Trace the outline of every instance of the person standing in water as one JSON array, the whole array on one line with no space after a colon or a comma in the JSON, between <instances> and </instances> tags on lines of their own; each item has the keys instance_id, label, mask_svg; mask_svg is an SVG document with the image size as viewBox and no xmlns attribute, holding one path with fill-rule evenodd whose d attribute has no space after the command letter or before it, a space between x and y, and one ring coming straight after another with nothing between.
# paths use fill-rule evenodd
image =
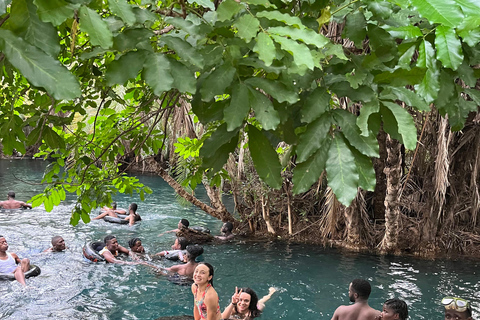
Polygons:
<instances>
[{"instance_id":1,"label":"person standing in water","mask_svg":"<svg viewBox=\"0 0 480 320\"><path fill-rule=\"evenodd\" d=\"M349 286L349 300L355 304L346 306L342 305L335 310L332 320L361 320L374 319L380 315L380 312L372 308L368 304L368 299L371 292L371 286L369 282L365 280L361 279L354 279Z\"/></svg>"},{"instance_id":2,"label":"person standing in water","mask_svg":"<svg viewBox=\"0 0 480 320\"><path fill-rule=\"evenodd\" d=\"M24 202L15 200L15 192L11 191L7 193L7 200L5 201L0 202L0 207L4 208L5 209L11 209L30 208L31 210L32 206L31 205Z\"/></svg>"},{"instance_id":3,"label":"person standing in water","mask_svg":"<svg viewBox=\"0 0 480 320\"><path fill-rule=\"evenodd\" d=\"M213 286L213 282L214 270L212 265L208 263L200 262L195 269L193 277L194 283L191 288L194 299L194 320L221 320L221 314L218 295Z\"/></svg>"},{"instance_id":4,"label":"person standing in water","mask_svg":"<svg viewBox=\"0 0 480 320\"><path fill-rule=\"evenodd\" d=\"M233 224L230 222L225 222L222 226L221 231L222 235L220 236L215 236L216 239L224 241L233 239L235 235L232 232L233 228Z\"/></svg>"}]
</instances>

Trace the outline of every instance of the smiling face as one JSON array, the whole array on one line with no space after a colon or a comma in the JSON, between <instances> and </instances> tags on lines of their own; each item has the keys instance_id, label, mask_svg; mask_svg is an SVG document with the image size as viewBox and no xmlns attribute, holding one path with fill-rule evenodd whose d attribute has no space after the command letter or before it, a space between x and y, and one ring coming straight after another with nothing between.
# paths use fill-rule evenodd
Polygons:
<instances>
[{"instance_id":1,"label":"smiling face","mask_svg":"<svg viewBox=\"0 0 480 320\"><path fill-rule=\"evenodd\" d=\"M199 264L195 269L193 276L193 279L196 285L204 285L208 283L212 278L214 276L210 275L210 271L208 267L204 264Z\"/></svg>"},{"instance_id":2,"label":"smiling face","mask_svg":"<svg viewBox=\"0 0 480 320\"><path fill-rule=\"evenodd\" d=\"M138 253L144 253L145 251L144 247L143 246L141 241L139 240L131 247L131 251Z\"/></svg>"},{"instance_id":3,"label":"smiling face","mask_svg":"<svg viewBox=\"0 0 480 320\"><path fill-rule=\"evenodd\" d=\"M445 310L445 320L471 320L472 318L468 316L467 312L461 312L454 310ZM1 238L0 240L1 242Z\"/></svg>"},{"instance_id":4,"label":"smiling face","mask_svg":"<svg viewBox=\"0 0 480 320\"><path fill-rule=\"evenodd\" d=\"M394 310L389 307L385 305L383 306L383 310L381 314L381 319L384 320L395 320L399 319L399 314L394 312Z\"/></svg>"},{"instance_id":5,"label":"smiling face","mask_svg":"<svg viewBox=\"0 0 480 320\"><path fill-rule=\"evenodd\" d=\"M53 247L55 251L62 251L66 248L64 239L61 237L60 237L54 241Z\"/></svg>"},{"instance_id":6,"label":"smiling face","mask_svg":"<svg viewBox=\"0 0 480 320\"><path fill-rule=\"evenodd\" d=\"M116 238L114 238L112 239L107 241L106 246L107 244L107 249L112 252L114 252L118 250L118 242Z\"/></svg>"},{"instance_id":7,"label":"smiling face","mask_svg":"<svg viewBox=\"0 0 480 320\"><path fill-rule=\"evenodd\" d=\"M237 309L239 312L240 313L246 313L248 310L250 305L251 299L251 295L245 292L242 292L239 297L239 299L237 305Z\"/></svg>"}]
</instances>

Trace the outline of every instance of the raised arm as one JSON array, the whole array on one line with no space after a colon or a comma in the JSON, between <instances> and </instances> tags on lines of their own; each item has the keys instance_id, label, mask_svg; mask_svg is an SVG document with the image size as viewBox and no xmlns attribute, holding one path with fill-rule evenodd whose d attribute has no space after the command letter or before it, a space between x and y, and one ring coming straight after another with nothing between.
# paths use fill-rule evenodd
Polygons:
<instances>
[{"instance_id":1,"label":"raised arm","mask_svg":"<svg viewBox=\"0 0 480 320\"><path fill-rule=\"evenodd\" d=\"M273 293L277 291L277 289L273 287L270 287L269 289L269 293L263 297L258 301L257 307L259 310L263 310L265 306L265 302L269 300L273 294Z\"/></svg>"},{"instance_id":2,"label":"raised arm","mask_svg":"<svg viewBox=\"0 0 480 320\"><path fill-rule=\"evenodd\" d=\"M235 287L235 293L232 295L231 302L224 310L222 313L222 319L226 319L230 318L230 317L235 310L235 308L238 302L240 294L242 291L238 292L238 287Z\"/></svg>"}]
</instances>

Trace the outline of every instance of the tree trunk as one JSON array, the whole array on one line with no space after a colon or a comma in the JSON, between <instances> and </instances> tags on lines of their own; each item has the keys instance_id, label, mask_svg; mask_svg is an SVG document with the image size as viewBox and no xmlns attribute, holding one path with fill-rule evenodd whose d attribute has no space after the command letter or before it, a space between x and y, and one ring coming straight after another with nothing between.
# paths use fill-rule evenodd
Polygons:
<instances>
[{"instance_id":1,"label":"tree trunk","mask_svg":"<svg viewBox=\"0 0 480 320\"><path fill-rule=\"evenodd\" d=\"M380 158L373 158L373 163L375 171L376 180L376 184L374 194L373 204L374 210L374 219L385 219L385 209L384 202L386 194L386 179L384 171L385 166L385 162L387 158L386 145L386 134L382 128L378 133L377 138L379 145L379 152Z\"/></svg>"},{"instance_id":2,"label":"tree trunk","mask_svg":"<svg viewBox=\"0 0 480 320\"><path fill-rule=\"evenodd\" d=\"M271 224L270 219L270 208L268 198L267 198L266 202L264 197L262 194L262 215L265 222L266 223L268 232L274 235L277 233L275 231Z\"/></svg>"},{"instance_id":3,"label":"tree trunk","mask_svg":"<svg viewBox=\"0 0 480 320\"><path fill-rule=\"evenodd\" d=\"M358 245L360 242L360 235L359 231L360 219L360 214L357 209L357 199L355 199L349 207L344 208L344 213L346 228L346 234L347 232L346 240L349 245Z\"/></svg>"},{"instance_id":4,"label":"tree trunk","mask_svg":"<svg viewBox=\"0 0 480 320\"><path fill-rule=\"evenodd\" d=\"M384 203L385 207L385 234L380 246L380 250L384 252L388 252L396 249L398 238L397 236L398 232L398 226L400 217L399 198L401 187L401 177L402 173L401 166L401 144L387 135L386 141L387 153L387 160L385 166L384 172L386 176L387 186L386 195Z\"/></svg>"}]
</instances>

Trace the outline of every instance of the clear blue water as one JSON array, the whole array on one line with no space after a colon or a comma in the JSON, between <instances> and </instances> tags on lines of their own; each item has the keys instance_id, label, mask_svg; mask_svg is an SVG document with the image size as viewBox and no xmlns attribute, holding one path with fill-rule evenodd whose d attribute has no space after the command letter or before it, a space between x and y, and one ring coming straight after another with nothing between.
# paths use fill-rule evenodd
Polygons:
<instances>
[{"instance_id":1,"label":"clear blue water","mask_svg":"<svg viewBox=\"0 0 480 320\"><path fill-rule=\"evenodd\" d=\"M179 205L171 188L160 177L144 175L138 178L154 190L144 203L135 196L119 195L115 198L120 207L127 208L130 202L137 202L143 221L132 227L97 221L73 227L68 223L72 206L72 197L48 214L42 207L20 212L0 212L0 234L6 237L12 251L40 266L42 271L41 275L27 280L27 289L15 282L0 282L0 319L155 319L164 316L192 315L193 301L189 287L176 285L144 266L124 266L101 263L91 263L83 258L81 251L85 241L102 239L107 234L115 234L124 247L132 236L140 237L147 251L154 253L170 247L174 240L174 233L158 237L160 233L175 228L180 218L188 218L192 225L205 225L216 235L222 223L193 207L186 208ZM353 278L367 278L374 288L369 301L372 308L381 309L383 301L392 297L404 299L409 306L410 319L443 319L443 312L438 302L444 295L454 295L471 299L477 317L480 304L479 262L462 259L456 261L446 260L425 260L408 257L390 257L344 252L314 246L273 243L232 242L232 243L205 245L204 259L215 266L214 284L219 295L222 309L227 305L236 286L250 286L262 297L271 285L279 289L266 306L262 319L314 320L331 318L337 306L348 303L348 285ZM37 160L0 160L0 196L5 198L8 191L16 191L18 200L27 200L43 187L26 183L39 183L45 163ZM55 235L63 235L69 248L65 253L40 253L50 245L50 238ZM199 191L198 197L206 201L206 196ZM159 261L162 266L172 262Z\"/></svg>"}]
</instances>

